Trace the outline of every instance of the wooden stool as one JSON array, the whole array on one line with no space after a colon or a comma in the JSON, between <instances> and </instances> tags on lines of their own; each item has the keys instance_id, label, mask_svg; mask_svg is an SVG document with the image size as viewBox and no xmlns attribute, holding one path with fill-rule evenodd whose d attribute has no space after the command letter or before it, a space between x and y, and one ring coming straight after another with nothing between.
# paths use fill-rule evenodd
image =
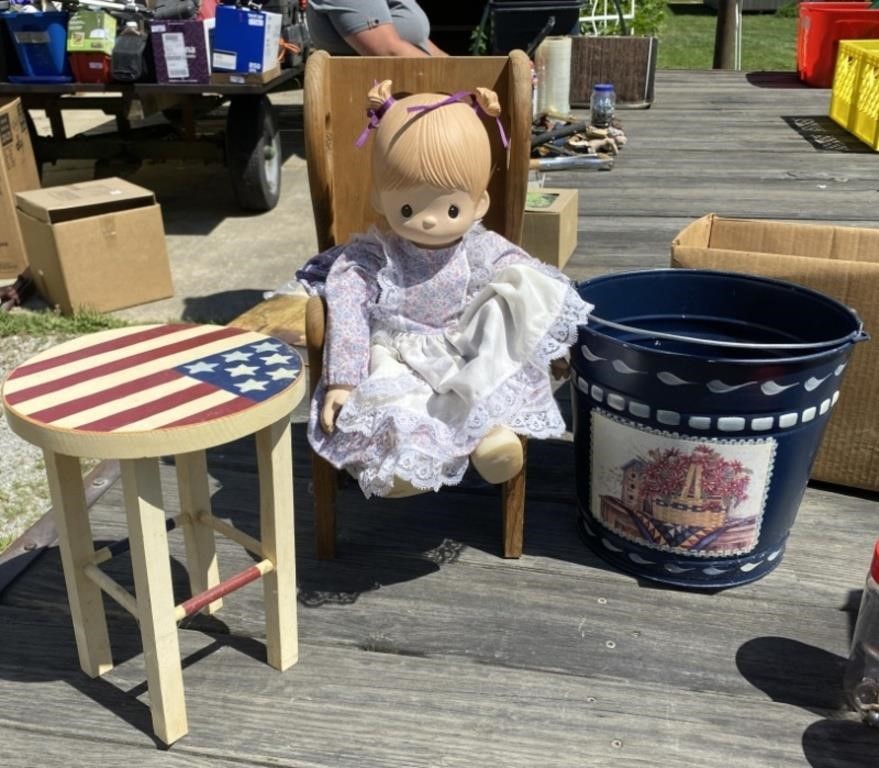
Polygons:
<instances>
[{"instance_id":1,"label":"wooden stool","mask_svg":"<svg viewBox=\"0 0 879 768\"><path fill-rule=\"evenodd\" d=\"M263 578L268 664L282 671L296 662L298 653L291 441L289 415L304 395L304 378L300 356L280 339L232 327L180 324L130 327L83 336L38 355L11 372L2 389L2 402L12 431L43 449L80 665L93 678L113 668L101 589L134 615L140 625L153 725L157 737L168 745L188 733L177 626L179 620L198 611L212 613L221 607L221 597L259 577ZM205 450L255 433L259 479L261 542L211 515ZM86 506L79 457L120 460L129 540L95 551ZM174 604L167 533L176 524L182 525L192 597L178 605ZM260 559L253 567L220 582L213 532L235 540ZM157 457L174 455L180 496L181 515L166 523ZM136 598L99 569L99 564L130 548Z\"/></svg>"}]
</instances>

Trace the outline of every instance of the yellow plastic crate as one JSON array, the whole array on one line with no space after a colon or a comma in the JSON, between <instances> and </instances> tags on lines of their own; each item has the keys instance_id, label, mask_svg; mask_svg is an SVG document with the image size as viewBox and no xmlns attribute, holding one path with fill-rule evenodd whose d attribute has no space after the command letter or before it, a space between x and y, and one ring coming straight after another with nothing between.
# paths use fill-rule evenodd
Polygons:
<instances>
[{"instance_id":1,"label":"yellow plastic crate","mask_svg":"<svg viewBox=\"0 0 879 768\"><path fill-rule=\"evenodd\" d=\"M832 89L829 116L836 122L875 150L879 150L879 40L840 40Z\"/></svg>"}]
</instances>

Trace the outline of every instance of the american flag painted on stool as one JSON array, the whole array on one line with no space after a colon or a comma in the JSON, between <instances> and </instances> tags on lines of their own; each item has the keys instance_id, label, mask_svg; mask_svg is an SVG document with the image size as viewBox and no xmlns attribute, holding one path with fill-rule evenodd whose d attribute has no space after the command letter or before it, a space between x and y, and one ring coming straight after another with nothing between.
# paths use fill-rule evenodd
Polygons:
<instances>
[{"instance_id":1,"label":"american flag painted on stool","mask_svg":"<svg viewBox=\"0 0 879 768\"><path fill-rule=\"evenodd\" d=\"M3 400L19 414L53 428L100 432L139 432L208 421L242 410L282 392L302 374L300 355L279 339L236 328L205 325L172 324L157 326L143 326L88 335L50 350L17 367L3 386Z\"/></svg>"}]
</instances>

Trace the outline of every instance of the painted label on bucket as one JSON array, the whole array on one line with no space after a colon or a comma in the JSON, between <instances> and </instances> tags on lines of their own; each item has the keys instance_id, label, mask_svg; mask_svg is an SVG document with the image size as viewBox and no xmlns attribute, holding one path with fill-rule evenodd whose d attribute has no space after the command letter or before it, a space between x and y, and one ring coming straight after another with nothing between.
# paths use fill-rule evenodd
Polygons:
<instances>
[{"instance_id":1,"label":"painted label on bucket","mask_svg":"<svg viewBox=\"0 0 879 768\"><path fill-rule=\"evenodd\" d=\"M736 440L697 438L645 427L594 408L591 413L591 515L599 523L622 538L652 549L697 557L722 557L747 554L757 546L775 457L776 441L773 437Z\"/></svg>"}]
</instances>

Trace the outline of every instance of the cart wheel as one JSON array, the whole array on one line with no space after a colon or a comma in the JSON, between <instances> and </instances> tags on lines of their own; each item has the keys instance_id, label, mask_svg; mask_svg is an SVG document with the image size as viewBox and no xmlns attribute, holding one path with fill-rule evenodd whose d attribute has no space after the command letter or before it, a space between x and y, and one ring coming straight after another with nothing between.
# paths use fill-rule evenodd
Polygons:
<instances>
[{"instance_id":1,"label":"cart wheel","mask_svg":"<svg viewBox=\"0 0 879 768\"><path fill-rule=\"evenodd\" d=\"M231 98L226 127L226 157L232 179L234 194L240 206L246 210L264 212L275 208L280 196L281 176L281 143L272 105L267 95L255 96L239 96Z\"/></svg>"}]
</instances>

